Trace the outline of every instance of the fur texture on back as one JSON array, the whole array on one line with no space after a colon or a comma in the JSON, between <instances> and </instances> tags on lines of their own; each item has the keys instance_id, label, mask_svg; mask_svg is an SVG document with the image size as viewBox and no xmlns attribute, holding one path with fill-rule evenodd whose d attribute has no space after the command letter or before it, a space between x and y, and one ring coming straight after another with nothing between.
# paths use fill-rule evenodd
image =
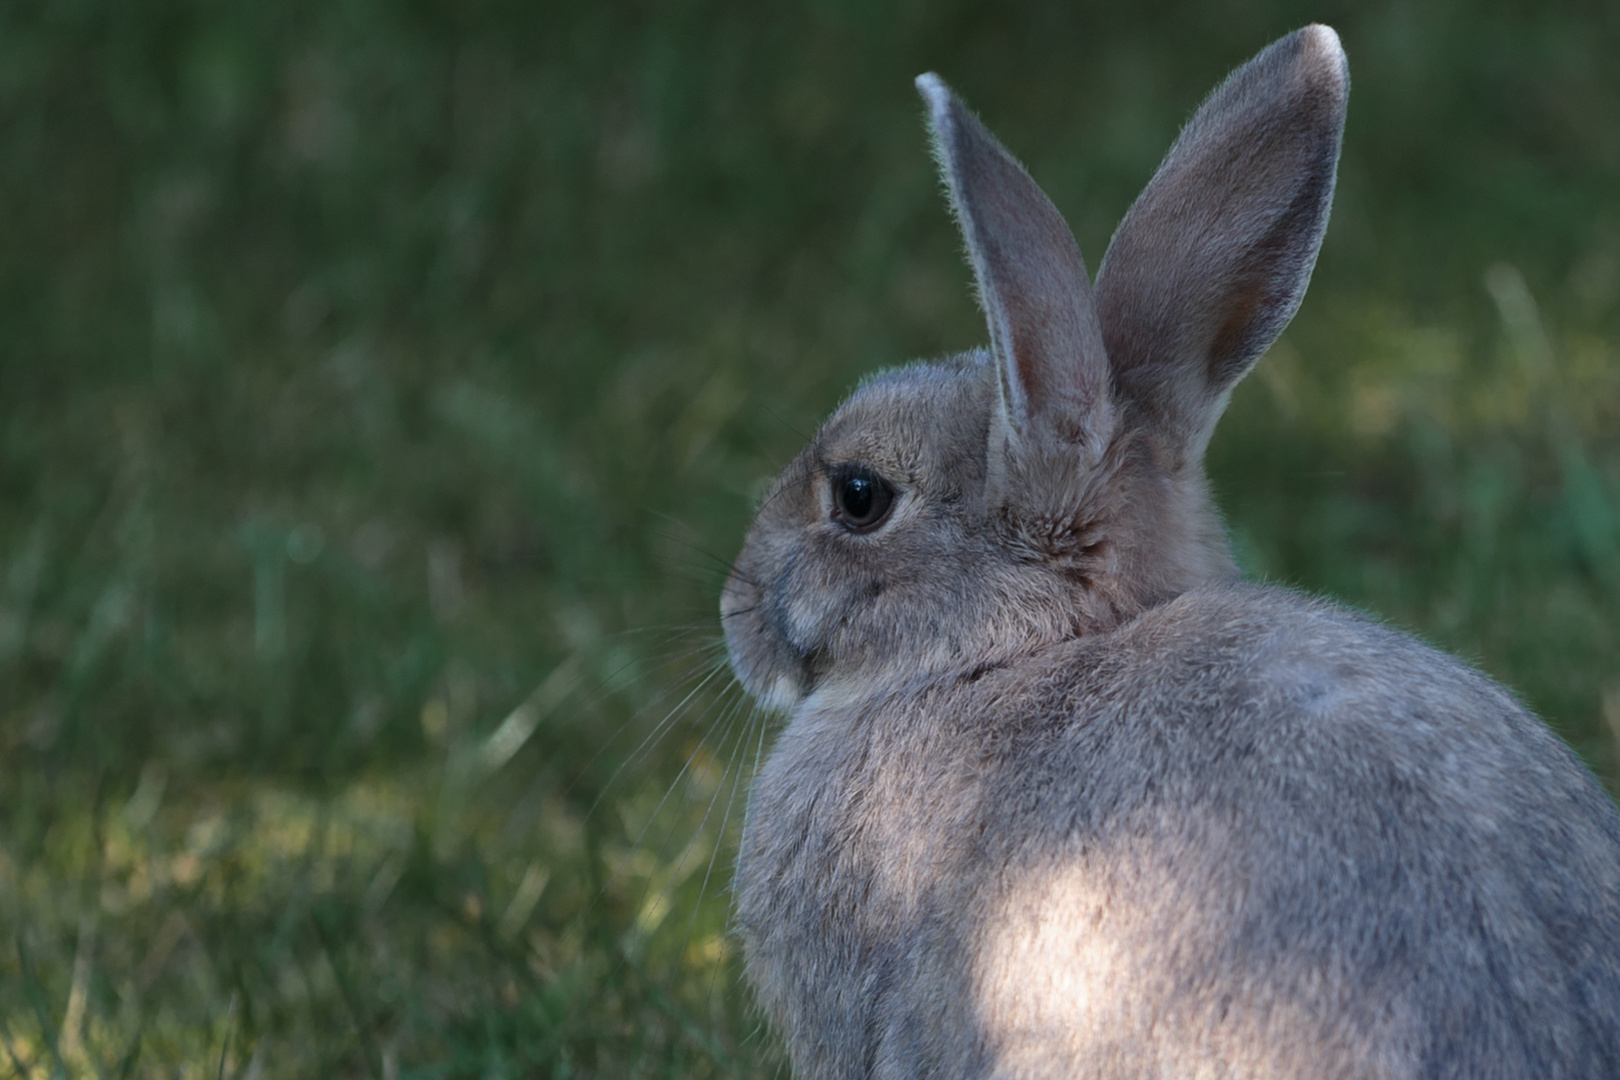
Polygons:
<instances>
[{"instance_id":1,"label":"fur texture on back","mask_svg":"<svg viewBox=\"0 0 1620 1080\"><path fill-rule=\"evenodd\" d=\"M1298 309L1327 223L1348 84L1344 55L1332 30L1313 25L1277 42L1231 76L1198 111L1118 230L1093 285L1063 219L1025 172L934 75L918 79L989 327L990 350L884 372L867 381L828 421L764 500L721 600L731 663L748 689L789 716L751 795L735 888L748 977L803 1077L1312 1077L1609 1077L1620 1075L1620 818L1591 775L1512 695L1460 662L1354 613L1278 589L1239 584L1202 469L1202 453L1228 394Z\"/></svg>"}]
</instances>

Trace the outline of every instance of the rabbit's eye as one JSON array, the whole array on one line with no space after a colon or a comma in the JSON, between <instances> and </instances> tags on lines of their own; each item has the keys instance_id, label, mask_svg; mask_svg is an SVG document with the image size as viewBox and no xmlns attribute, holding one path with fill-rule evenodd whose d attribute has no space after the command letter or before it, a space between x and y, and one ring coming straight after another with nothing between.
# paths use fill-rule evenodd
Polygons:
<instances>
[{"instance_id":1,"label":"rabbit's eye","mask_svg":"<svg viewBox=\"0 0 1620 1080\"><path fill-rule=\"evenodd\" d=\"M867 532L881 525L886 518L893 502L894 491L885 481L866 472L853 472L833 477L834 519L856 532Z\"/></svg>"}]
</instances>

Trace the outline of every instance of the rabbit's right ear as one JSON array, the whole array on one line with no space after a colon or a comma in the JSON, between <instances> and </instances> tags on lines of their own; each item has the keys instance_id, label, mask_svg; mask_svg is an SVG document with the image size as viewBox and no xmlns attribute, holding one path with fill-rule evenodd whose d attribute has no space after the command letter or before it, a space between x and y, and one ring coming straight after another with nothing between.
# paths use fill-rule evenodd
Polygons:
<instances>
[{"instance_id":1,"label":"rabbit's right ear","mask_svg":"<svg viewBox=\"0 0 1620 1080\"><path fill-rule=\"evenodd\" d=\"M1058 520L1073 508L1089 466L1101 456L1114 431L1108 364L1086 270L1078 247L1060 213L1012 155L970 113L936 74L928 73L915 81L928 107L940 167L963 237L988 325L1000 385L1000 414L990 433L991 498L1005 505L1014 503L1037 518Z\"/></svg>"},{"instance_id":2,"label":"rabbit's right ear","mask_svg":"<svg viewBox=\"0 0 1620 1080\"><path fill-rule=\"evenodd\" d=\"M1200 457L1230 390L1282 331L1302 301L1327 224L1345 115L1349 71L1336 33L1326 26L1312 24L1272 44L1227 79L1198 110L1116 232L1097 274L1095 301L1119 392L1168 434L1187 460Z\"/></svg>"}]
</instances>

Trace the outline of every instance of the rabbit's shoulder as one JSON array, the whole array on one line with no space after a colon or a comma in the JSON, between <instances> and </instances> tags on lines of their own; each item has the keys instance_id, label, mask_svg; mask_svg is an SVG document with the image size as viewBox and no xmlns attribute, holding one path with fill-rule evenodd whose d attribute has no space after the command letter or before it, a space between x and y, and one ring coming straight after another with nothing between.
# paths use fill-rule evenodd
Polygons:
<instances>
[{"instance_id":1,"label":"rabbit's shoulder","mask_svg":"<svg viewBox=\"0 0 1620 1080\"><path fill-rule=\"evenodd\" d=\"M1545 883L1579 881L1620 899L1620 823L1611 800L1569 749L1505 689L1457 658L1347 608L1277 588L1226 584L1193 590L1109 634L1076 640L980 679L976 699L952 706L955 717L980 716L997 735L986 740L985 834L1002 846L992 861L1016 860L1033 850L1055 851L1091 839L1153 833L1169 846L1217 845L1255 881L1291 888L1359 890L1353 875L1371 868L1438 898L1448 877L1485 888L1509 867L1544 866L1542 875L1508 874L1531 906L1563 903L1528 897Z\"/></svg>"},{"instance_id":2,"label":"rabbit's shoulder","mask_svg":"<svg viewBox=\"0 0 1620 1080\"><path fill-rule=\"evenodd\" d=\"M1353 609L1277 587L1232 583L1195 588L1108 633L1075 639L1006 669L1002 687L985 686L983 694L1006 699L1005 721L1054 737L1081 741L1090 736L1189 757L1184 767L1197 770L1206 781L1223 773L1322 776L1343 772L1362 784L1373 765L1473 783L1567 773L1596 790L1569 750L1505 688L1460 659Z\"/></svg>"}]
</instances>

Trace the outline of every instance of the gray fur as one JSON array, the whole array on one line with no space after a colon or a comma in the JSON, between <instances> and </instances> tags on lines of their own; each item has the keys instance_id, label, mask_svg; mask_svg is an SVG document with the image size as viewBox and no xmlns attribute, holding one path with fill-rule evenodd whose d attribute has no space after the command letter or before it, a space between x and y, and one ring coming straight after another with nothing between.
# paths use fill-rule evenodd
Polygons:
<instances>
[{"instance_id":1,"label":"gray fur","mask_svg":"<svg viewBox=\"0 0 1620 1080\"><path fill-rule=\"evenodd\" d=\"M749 690L790 715L752 794L735 887L747 974L803 1077L1595 1077L1620 1075L1620 821L1608 799L1569 751L1503 689L1461 663L1354 613L1284 591L1239 584L1202 470L1201 451L1227 392L1298 308L1325 225L1348 81L1333 31L1311 26L1273 45L1227 81L1197 114L1116 235L1091 298L1074 241L1035 184L934 77L920 80L991 331L992 350L872 377L831 418L763 502L721 601L732 665ZM850 465L881 475L898 494L882 527L854 533L833 516L833 478Z\"/></svg>"}]
</instances>

